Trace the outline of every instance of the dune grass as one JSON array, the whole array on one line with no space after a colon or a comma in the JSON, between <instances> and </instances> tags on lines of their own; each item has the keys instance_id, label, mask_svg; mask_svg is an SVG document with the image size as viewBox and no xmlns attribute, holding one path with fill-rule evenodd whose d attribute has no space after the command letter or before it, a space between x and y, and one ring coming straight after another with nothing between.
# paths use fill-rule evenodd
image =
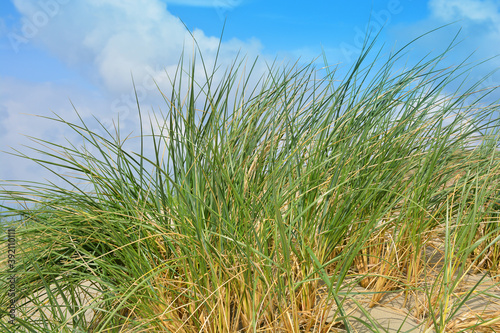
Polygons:
<instances>
[{"instance_id":1,"label":"dune grass","mask_svg":"<svg viewBox=\"0 0 500 333\"><path fill-rule=\"evenodd\" d=\"M58 117L51 118L56 126L68 126L82 137L84 145L62 145L41 140L31 148L47 157L39 160L22 153L15 153L53 170L57 167L68 172L56 174L67 183L63 187L50 183L21 183L18 188L2 188L0 199L10 203L29 203L18 209L6 207L0 214L17 227L17 332L307 332L386 331L367 311L389 297L403 297L410 317L418 319L421 331L458 332L463 328L478 330L500 327L495 314L471 315L472 320L456 322L461 307L471 299L492 294L491 289L479 290L480 282L465 292L459 292L461 280L473 274L500 282L499 155L497 148L499 136L498 105L484 102L493 89L481 89L481 81L450 95L450 84L465 82L471 66L465 63L451 69L440 64L446 53L423 59L411 68L398 67L406 52L405 48L366 63L373 51L373 41L366 44L358 60L340 81L332 67L318 69L312 65L271 66L257 84L250 84L252 63L237 59L215 80L215 72L201 61L180 62L177 73L171 77L172 94L163 95L166 109L147 119L138 106L144 130L139 136L122 139L118 132L101 134L82 123L69 123ZM0 331L12 329L7 322L9 271L3 266L0 284ZM355 301L360 289L371 300L366 306ZM126 150L127 141L135 141L136 151ZM206 75L203 81L193 78L201 70Z\"/></svg>"}]
</instances>

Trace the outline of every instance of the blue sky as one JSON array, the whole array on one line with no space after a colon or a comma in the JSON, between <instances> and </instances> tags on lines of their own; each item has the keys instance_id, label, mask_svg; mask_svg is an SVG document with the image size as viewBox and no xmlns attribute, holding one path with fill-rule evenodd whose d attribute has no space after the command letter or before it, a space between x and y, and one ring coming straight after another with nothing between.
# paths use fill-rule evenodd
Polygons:
<instances>
[{"instance_id":1,"label":"blue sky","mask_svg":"<svg viewBox=\"0 0 500 333\"><path fill-rule=\"evenodd\" d=\"M267 61L286 59L291 62L300 57L305 63L325 52L329 62L348 68L355 58L367 29L380 34L379 45L400 46L425 32L451 22L455 23L416 43L410 53L410 63L429 52L439 52L460 29L462 42L445 61L454 65L474 51L473 60L485 59L500 54L500 1L486 0L388 0L318 1L208 0L87 0L3 0L0 4L0 150L5 151L31 144L23 134L58 142L77 138L64 127L26 114L49 115L54 112L71 122L77 120L71 101L86 120L95 115L103 123L110 123L119 114L126 130L131 129L136 120L133 111L131 72L140 90L141 106L151 109L162 105L159 95L151 86L153 76L166 89L167 81L163 75L175 68L183 45L190 45L184 22L194 33L207 60L213 59L225 20L226 24L221 46L221 63L229 63L238 52ZM0 179L22 179L41 180L51 175L24 161L0 152ZM500 66L500 59L495 59L473 70L470 78L475 81ZM487 82L491 85L499 85L500 77L496 74Z\"/></svg>"}]
</instances>

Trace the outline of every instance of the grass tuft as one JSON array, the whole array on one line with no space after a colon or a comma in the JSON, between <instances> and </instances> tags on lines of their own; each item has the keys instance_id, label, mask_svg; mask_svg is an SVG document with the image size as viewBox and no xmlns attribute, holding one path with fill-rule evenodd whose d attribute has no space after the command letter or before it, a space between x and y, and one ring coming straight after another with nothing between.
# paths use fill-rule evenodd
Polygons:
<instances>
[{"instance_id":1,"label":"grass tuft","mask_svg":"<svg viewBox=\"0 0 500 333\"><path fill-rule=\"evenodd\" d=\"M404 322L415 322L414 329L441 332L498 330L498 311L464 310L470 302L483 298L492 303L500 297L499 152L498 105L484 102L491 90L479 89L481 81L450 94L450 86L465 86L470 66L444 67L441 60L447 52L397 70L407 48L366 63L374 42L366 44L357 62L339 82L334 69L324 71L309 65L272 66L256 81L246 70L244 59L236 59L224 72L181 59L168 95L159 88L167 110L145 120L138 103L141 126L141 136L122 139L119 132L93 131L83 122L69 123L57 116L47 118L76 132L85 143L78 147L39 140L32 150L46 155L40 160L20 152L14 153L51 170L62 168L68 172L57 173L66 186L49 183L20 183L18 188L2 187L0 199L10 203L0 214L17 230L17 332L322 332L389 331L372 311L400 299ZM6 269L7 254L1 251L0 328L8 331L8 278L12 272ZM7 246L3 230L0 247ZM478 283L464 282L479 276ZM202 82L194 76L205 72Z\"/></svg>"}]
</instances>

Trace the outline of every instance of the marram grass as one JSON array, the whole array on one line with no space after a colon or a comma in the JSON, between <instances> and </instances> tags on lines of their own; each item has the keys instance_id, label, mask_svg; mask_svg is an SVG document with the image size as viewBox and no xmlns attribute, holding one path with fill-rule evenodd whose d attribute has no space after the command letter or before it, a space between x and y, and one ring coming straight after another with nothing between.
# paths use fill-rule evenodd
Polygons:
<instances>
[{"instance_id":1,"label":"marram grass","mask_svg":"<svg viewBox=\"0 0 500 333\"><path fill-rule=\"evenodd\" d=\"M6 252L1 252L0 331L37 332L380 332L388 331L368 310L393 297L404 299L407 316L421 324L414 330L444 332L500 330L496 312L481 315L459 311L467 301L493 294L500 280L499 155L497 148L499 134L498 105L483 101L492 90L481 88L481 82L451 94L450 84L465 83L466 64L451 69L440 64L444 54L418 62L414 67L396 70L405 49L365 64L373 44L367 44L358 60L340 82L335 70L317 70L313 65L271 66L256 85L244 71L245 62L236 60L218 79L202 64L205 81L194 80L200 62L184 66L182 61L171 81L172 93L164 96L166 110L149 119L151 131L123 141L118 134L100 134L82 123L69 123L58 117L51 119L60 126L68 126L83 138L84 146L60 145L40 140L33 150L44 153L47 159L34 159L28 154L17 154L50 169L61 168L68 172L57 174L66 182L63 188L51 183L20 183L18 188L2 187L0 199L8 203L0 214L16 228L17 309L14 327L8 323L9 285ZM470 276L481 276L481 280L463 293L460 282ZM123 149L126 140L136 140L137 152ZM478 288L487 276L493 287ZM369 302L362 303L356 298L362 293ZM149 124L140 109L142 123ZM24 208L10 208L20 202ZM3 236L0 247L7 246Z\"/></svg>"}]
</instances>

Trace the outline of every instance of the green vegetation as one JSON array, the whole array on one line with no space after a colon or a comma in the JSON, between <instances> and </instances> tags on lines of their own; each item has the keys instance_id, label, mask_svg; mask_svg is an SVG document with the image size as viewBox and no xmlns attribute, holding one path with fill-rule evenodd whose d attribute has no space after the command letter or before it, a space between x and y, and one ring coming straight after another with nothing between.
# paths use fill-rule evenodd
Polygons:
<instances>
[{"instance_id":1,"label":"green vegetation","mask_svg":"<svg viewBox=\"0 0 500 333\"><path fill-rule=\"evenodd\" d=\"M497 314L472 316L476 320L456 322L462 306L469 300L493 294L492 289L480 290L479 283L462 293L460 282L472 273L500 283L500 208L496 204L499 188L498 105L482 102L492 89L481 89L481 81L450 96L450 83L465 86L470 65L446 68L440 64L446 53L422 60L411 68L398 68L406 48L366 63L374 43L367 44L357 62L340 82L329 65L319 71L312 65L274 66L254 85L246 62L237 60L221 74L221 69L210 70L201 60L185 65L182 60L171 82L173 92L165 98L166 111L150 120L150 132L121 140L119 132L101 135L84 124L69 123L57 117L52 120L79 133L85 142L83 146L63 145L38 140L42 148L32 148L48 158L33 160L52 170L61 166L68 174L58 174L68 185L26 183L19 187L0 190L0 200L30 204L0 212L3 218L17 218L17 286L19 297L16 322L18 332L291 332L387 331L368 310L390 297L406 299L407 317L419 319L421 330L458 333L465 323L479 331L498 327ZM0 286L0 331L10 330L7 319L9 271L2 268ZM131 153L123 145L134 139L139 150ZM204 82L193 78L200 68L205 75ZM370 303L359 302L360 289ZM2 266L7 259L2 250ZM3 235L0 246L7 246Z\"/></svg>"}]
</instances>

